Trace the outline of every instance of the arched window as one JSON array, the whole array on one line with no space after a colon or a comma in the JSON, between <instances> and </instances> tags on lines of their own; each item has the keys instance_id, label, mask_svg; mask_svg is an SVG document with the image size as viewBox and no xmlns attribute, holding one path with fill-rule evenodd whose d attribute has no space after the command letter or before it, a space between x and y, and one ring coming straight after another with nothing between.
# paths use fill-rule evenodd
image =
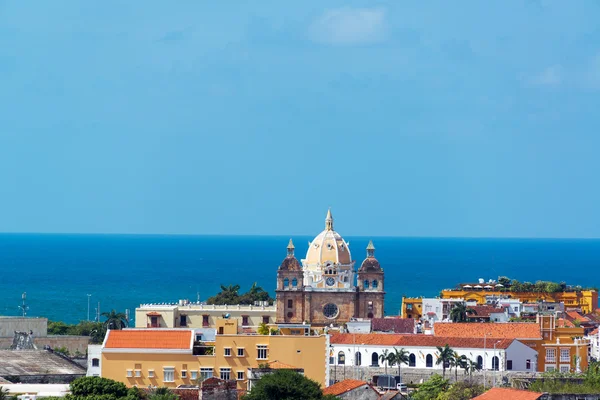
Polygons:
<instances>
[{"instance_id":1,"label":"arched window","mask_svg":"<svg viewBox=\"0 0 600 400\"><path fill-rule=\"evenodd\" d=\"M409 356L409 367L415 367L416 365L416 358L415 354L411 353Z\"/></svg>"},{"instance_id":2,"label":"arched window","mask_svg":"<svg viewBox=\"0 0 600 400\"><path fill-rule=\"evenodd\" d=\"M372 312L369 312L367 316L369 319L372 319L374 316Z\"/></svg>"},{"instance_id":3,"label":"arched window","mask_svg":"<svg viewBox=\"0 0 600 400\"><path fill-rule=\"evenodd\" d=\"M477 364L479 369L482 369L483 367L483 360L482 356L478 356L477 359Z\"/></svg>"},{"instance_id":4,"label":"arched window","mask_svg":"<svg viewBox=\"0 0 600 400\"><path fill-rule=\"evenodd\" d=\"M283 282L284 287L288 287L289 285L289 279L287 278L285 278Z\"/></svg>"},{"instance_id":5,"label":"arched window","mask_svg":"<svg viewBox=\"0 0 600 400\"><path fill-rule=\"evenodd\" d=\"M345 363L345 353L342 351L341 350L338 354L338 365L344 365Z\"/></svg>"},{"instance_id":6,"label":"arched window","mask_svg":"<svg viewBox=\"0 0 600 400\"><path fill-rule=\"evenodd\" d=\"M360 366L361 364L361 353L357 351L355 354L355 364L356 366Z\"/></svg>"},{"instance_id":7,"label":"arched window","mask_svg":"<svg viewBox=\"0 0 600 400\"><path fill-rule=\"evenodd\" d=\"M373 280L372 282L372 286L373 288L377 288L378 286L378 282L377 280Z\"/></svg>"},{"instance_id":8,"label":"arched window","mask_svg":"<svg viewBox=\"0 0 600 400\"><path fill-rule=\"evenodd\" d=\"M426 357L426 367L428 368L432 368L433 366L433 358L431 354L428 354Z\"/></svg>"},{"instance_id":9,"label":"arched window","mask_svg":"<svg viewBox=\"0 0 600 400\"><path fill-rule=\"evenodd\" d=\"M495 355L492 359L492 370L496 370L495 371L499 370L499 358L496 356Z\"/></svg>"},{"instance_id":10,"label":"arched window","mask_svg":"<svg viewBox=\"0 0 600 400\"><path fill-rule=\"evenodd\" d=\"M364 289L368 289L369 287L369 280L364 280Z\"/></svg>"},{"instance_id":11,"label":"arched window","mask_svg":"<svg viewBox=\"0 0 600 400\"><path fill-rule=\"evenodd\" d=\"M371 366L374 367L378 367L379 365L378 361L379 361L378 353L374 352L372 354L371 360L372 358L372 362Z\"/></svg>"},{"instance_id":12,"label":"arched window","mask_svg":"<svg viewBox=\"0 0 600 400\"><path fill-rule=\"evenodd\" d=\"M292 280L292 286L295 287L297 286L297 280L298 279L294 278Z\"/></svg>"}]
</instances>

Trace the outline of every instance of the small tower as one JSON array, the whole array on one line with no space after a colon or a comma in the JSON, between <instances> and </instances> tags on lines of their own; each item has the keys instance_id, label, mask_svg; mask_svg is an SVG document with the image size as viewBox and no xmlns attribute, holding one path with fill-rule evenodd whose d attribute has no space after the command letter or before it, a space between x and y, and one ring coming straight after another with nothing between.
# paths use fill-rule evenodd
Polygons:
<instances>
[{"instance_id":1,"label":"small tower","mask_svg":"<svg viewBox=\"0 0 600 400\"><path fill-rule=\"evenodd\" d=\"M359 298L358 311L359 317L366 318L383 318L384 290L384 277L383 270L375 256L375 247L372 241L370 241L366 249L367 256L358 270L358 278Z\"/></svg>"},{"instance_id":2,"label":"small tower","mask_svg":"<svg viewBox=\"0 0 600 400\"><path fill-rule=\"evenodd\" d=\"M277 310L276 323L301 323L304 317L303 306L303 271L300 263L295 257L294 253L295 247L291 238L287 247L287 255L279 267L277 275L276 301L277 305Z\"/></svg>"}]
</instances>

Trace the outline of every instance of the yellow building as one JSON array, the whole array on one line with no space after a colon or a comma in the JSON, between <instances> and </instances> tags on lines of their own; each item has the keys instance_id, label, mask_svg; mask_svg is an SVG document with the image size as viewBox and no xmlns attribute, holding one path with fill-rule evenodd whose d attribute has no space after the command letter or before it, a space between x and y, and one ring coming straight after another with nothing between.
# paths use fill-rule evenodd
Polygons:
<instances>
[{"instance_id":1,"label":"yellow building","mask_svg":"<svg viewBox=\"0 0 600 400\"><path fill-rule=\"evenodd\" d=\"M237 380L239 389L246 389L248 370L275 361L304 370L307 377L318 382L324 387L328 381L327 354L327 336L246 335L237 333L237 320L217 320L218 333L214 342L196 342L194 329L139 329L109 330L102 347L101 360L101 376L123 382L129 387L164 386L174 388L180 385L197 384L199 379L205 379L213 376L228 380Z\"/></svg>"},{"instance_id":2,"label":"yellow building","mask_svg":"<svg viewBox=\"0 0 600 400\"><path fill-rule=\"evenodd\" d=\"M418 319L422 318L422 298L409 298L403 297L402 300L401 310L400 314L402 318L411 318Z\"/></svg>"}]
</instances>

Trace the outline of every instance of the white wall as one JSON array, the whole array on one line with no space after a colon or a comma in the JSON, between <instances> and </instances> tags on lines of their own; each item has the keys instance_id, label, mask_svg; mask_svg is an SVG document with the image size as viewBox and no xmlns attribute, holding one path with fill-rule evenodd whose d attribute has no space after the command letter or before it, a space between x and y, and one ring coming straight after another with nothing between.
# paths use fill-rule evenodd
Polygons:
<instances>
[{"instance_id":1,"label":"white wall","mask_svg":"<svg viewBox=\"0 0 600 400\"><path fill-rule=\"evenodd\" d=\"M513 343L507 348L506 353L506 360L512 360L512 371L534 371L534 369L537 364L537 351L522 343L518 341L513 341ZM531 361L530 365L530 369L526 369L526 359Z\"/></svg>"},{"instance_id":2,"label":"white wall","mask_svg":"<svg viewBox=\"0 0 600 400\"><path fill-rule=\"evenodd\" d=\"M101 376L101 351L102 345L88 345L88 357L87 361L88 363L86 376ZM98 360L98 366L94 367L93 362L94 358Z\"/></svg>"}]
</instances>

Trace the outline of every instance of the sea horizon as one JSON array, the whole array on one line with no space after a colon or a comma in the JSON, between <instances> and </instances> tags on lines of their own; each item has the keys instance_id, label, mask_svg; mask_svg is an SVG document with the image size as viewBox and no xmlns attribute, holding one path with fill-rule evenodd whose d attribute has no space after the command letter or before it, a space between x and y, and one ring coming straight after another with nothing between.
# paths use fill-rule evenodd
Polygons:
<instances>
[{"instance_id":1,"label":"sea horizon","mask_svg":"<svg viewBox=\"0 0 600 400\"><path fill-rule=\"evenodd\" d=\"M133 312L142 303L175 302L180 299L205 300L219 291L220 285L239 284L243 293L255 282L274 296L277 268L286 255L286 247L290 236L295 242L297 259L303 259L312 235L204 235L188 234L0 233L0 268L3 278L0 283L0 315L20 316L21 294L27 292L28 316L37 316L72 323L87 319L88 294L90 294L90 319L94 319L98 301L101 312L113 310ZM385 315L398 315L402 297L435 296L443 289L456 287L460 282L495 279L502 276L525 281L547 280L591 287L600 285L600 278L591 273L600 263L600 240L589 238L503 238L346 236L357 269L366 255L365 249L369 240L373 239L376 249L375 255L382 265L385 275Z\"/></svg>"}]
</instances>

